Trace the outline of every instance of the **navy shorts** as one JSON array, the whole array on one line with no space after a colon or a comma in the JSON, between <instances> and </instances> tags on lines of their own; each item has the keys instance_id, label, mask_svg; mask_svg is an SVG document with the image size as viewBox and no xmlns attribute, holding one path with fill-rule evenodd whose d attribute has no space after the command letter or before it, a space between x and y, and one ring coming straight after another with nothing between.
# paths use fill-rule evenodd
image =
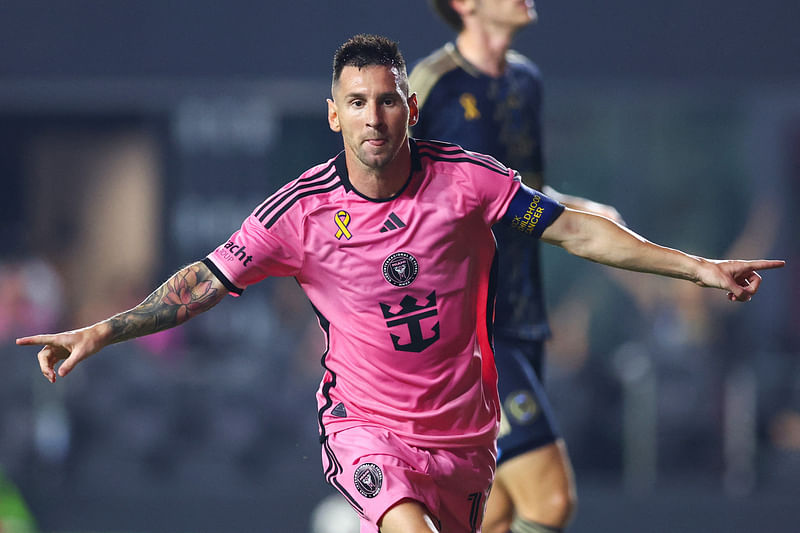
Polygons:
<instances>
[{"instance_id":1,"label":"navy shorts","mask_svg":"<svg viewBox=\"0 0 800 533\"><path fill-rule=\"evenodd\" d=\"M498 439L498 465L516 456L552 443L560 437L551 406L544 390L543 381L543 373L544 341L527 341L496 337L494 341L495 361L497 367L499 394L502 410L501 424Z\"/></svg>"}]
</instances>

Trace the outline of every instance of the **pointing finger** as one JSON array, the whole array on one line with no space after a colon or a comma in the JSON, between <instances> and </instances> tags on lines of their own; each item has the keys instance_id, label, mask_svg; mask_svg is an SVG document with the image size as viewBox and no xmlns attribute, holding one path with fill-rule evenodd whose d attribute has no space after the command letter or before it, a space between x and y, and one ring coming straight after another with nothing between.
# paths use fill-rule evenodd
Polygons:
<instances>
[{"instance_id":1,"label":"pointing finger","mask_svg":"<svg viewBox=\"0 0 800 533\"><path fill-rule=\"evenodd\" d=\"M785 260L756 260L754 261L749 261L749 266L754 270L763 270L779 268L783 267L785 264Z\"/></svg>"},{"instance_id":2,"label":"pointing finger","mask_svg":"<svg viewBox=\"0 0 800 533\"><path fill-rule=\"evenodd\" d=\"M55 335L36 335L25 337L15 339L17 345L39 345L52 344L55 339Z\"/></svg>"}]
</instances>

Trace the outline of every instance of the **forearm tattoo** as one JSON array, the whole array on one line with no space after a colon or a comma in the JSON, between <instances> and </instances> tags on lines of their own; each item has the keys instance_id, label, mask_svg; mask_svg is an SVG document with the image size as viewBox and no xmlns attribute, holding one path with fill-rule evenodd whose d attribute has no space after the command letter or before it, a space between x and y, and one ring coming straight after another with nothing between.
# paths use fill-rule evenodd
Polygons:
<instances>
[{"instance_id":1,"label":"forearm tattoo","mask_svg":"<svg viewBox=\"0 0 800 533\"><path fill-rule=\"evenodd\" d=\"M225 296L225 291L219 291L214 286L215 276L203 263L199 262L188 266L179 271L146 298L141 304L130 310L111 317L108 321L112 331L111 343L114 343L157 332L182 324L192 317L209 309L218 303Z\"/></svg>"}]
</instances>

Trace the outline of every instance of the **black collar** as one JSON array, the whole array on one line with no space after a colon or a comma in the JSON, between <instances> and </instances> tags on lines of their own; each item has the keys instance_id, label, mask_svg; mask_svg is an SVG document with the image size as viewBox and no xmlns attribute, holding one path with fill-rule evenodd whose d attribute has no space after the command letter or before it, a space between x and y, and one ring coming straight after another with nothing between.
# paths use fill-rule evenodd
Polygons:
<instances>
[{"instance_id":1,"label":"black collar","mask_svg":"<svg viewBox=\"0 0 800 533\"><path fill-rule=\"evenodd\" d=\"M408 186L415 172L419 171L422 167L416 142L413 138L409 138L410 151L411 155L411 171L409 177L399 191L390 197L382 199L371 198L358 191L351 183L347 169L345 151L340 152L336 157L334 163L336 171L342 182L344 189L348 192L352 192L365 199L374 202L384 202L392 200L402 194Z\"/></svg>"}]
</instances>

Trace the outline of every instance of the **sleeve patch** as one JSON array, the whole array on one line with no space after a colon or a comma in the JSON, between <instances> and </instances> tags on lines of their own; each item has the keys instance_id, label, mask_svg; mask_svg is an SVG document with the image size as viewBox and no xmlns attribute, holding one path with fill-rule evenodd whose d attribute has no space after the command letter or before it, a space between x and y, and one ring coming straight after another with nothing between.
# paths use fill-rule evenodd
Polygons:
<instances>
[{"instance_id":1,"label":"sleeve patch","mask_svg":"<svg viewBox=\"0 0 800 533\"><path fill-rule=\"evenodd\" d=\"M532 235L538 238L542 233L564 210L564 206L541 193L522 184L512 199L502 220L513 228L525 234Z\"/></svg>"}]
</instances>

